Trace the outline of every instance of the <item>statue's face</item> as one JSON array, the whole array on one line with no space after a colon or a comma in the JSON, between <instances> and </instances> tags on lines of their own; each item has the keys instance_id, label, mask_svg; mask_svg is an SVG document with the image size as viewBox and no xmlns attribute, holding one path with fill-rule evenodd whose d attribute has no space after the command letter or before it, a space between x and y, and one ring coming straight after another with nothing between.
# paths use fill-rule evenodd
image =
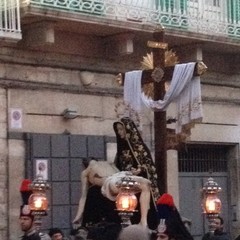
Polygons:
<instances>
[{"instance_id":1,"label":"statue's face","mask_svg":"<svg viewBox=\"0 0 240 240\"><path fill-rule=\"evenodd\" d=\"M124 126L121 124L119 123L116 125L117 133L118 134L120 138L124 139L126 136L126 132Z\"/></svg>"}]
</instances>

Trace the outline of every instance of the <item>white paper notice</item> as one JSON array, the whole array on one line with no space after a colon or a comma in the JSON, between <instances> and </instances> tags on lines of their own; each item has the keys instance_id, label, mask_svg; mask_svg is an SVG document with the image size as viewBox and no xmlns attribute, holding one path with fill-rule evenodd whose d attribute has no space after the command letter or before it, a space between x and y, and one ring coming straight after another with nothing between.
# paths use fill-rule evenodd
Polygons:
<instances>
[{"instance_id":1,"label":"white paper notice","mask_svg":"<svg viewBox=\"0 0 240 240\"><path fill-rule=\"evenodd\" d=\"M22 127L22 109L10 109L10 127L16 129L21 129Z\"/></svg>"}]
</instances>

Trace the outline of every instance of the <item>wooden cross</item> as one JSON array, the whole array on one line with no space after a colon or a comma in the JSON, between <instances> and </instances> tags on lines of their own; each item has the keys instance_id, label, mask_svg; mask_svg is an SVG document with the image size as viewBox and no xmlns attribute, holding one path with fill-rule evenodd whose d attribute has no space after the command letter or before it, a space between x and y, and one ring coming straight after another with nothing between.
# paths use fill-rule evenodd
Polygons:
<instances>
[{"instance_id":1,"label":"wooden cross","mask_svg":"<svg viewBox=\"0 0 240 240\"><path fill-rule=\"evenodd\" d=\"M167 50L168 44L164 42L164 29L162 28L153 32L153 41L148 41L148 47L152 47L153 57L153 70L144 70L142 74L142 85L150 82L154 82L154 95L153 99L156 100L163 99L165 94L165 82L171 80L173 73L174 67L165 67L165 51ZM168 191L167 186L167 126L166 111L158 111L154 113L154 128L155 150L155 162L158 178L158 187L161 195L162 194ZM197 62L195 66L194 72L194 76L201 75L205 72L207 68L203 62ZM122 74L122 84L124 84L124 74Z\"/></svg>"}]
</instances>

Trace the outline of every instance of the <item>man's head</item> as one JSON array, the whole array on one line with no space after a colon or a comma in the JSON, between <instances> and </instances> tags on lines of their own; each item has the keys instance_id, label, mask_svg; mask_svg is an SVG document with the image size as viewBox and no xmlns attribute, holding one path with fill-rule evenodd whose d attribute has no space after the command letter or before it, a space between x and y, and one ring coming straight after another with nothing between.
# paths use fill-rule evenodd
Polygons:
<instances>
[{"instance_id":1,"label":"man's head","mask_svg":"<svg viewBox=\"0 0 240 240\"><path fill-rule=\"evenodd\" d=\"M121 231L118 239L121 240L150 240L151 235L151 231L146 227L144 227L138 224L134 224L125 228Z\"/></svg>"},{"instance_id":2,"label":"man's head","mask_svg":"<svg viewBox=\"0 0 240 240\"><path fill-rule=\"evenodd\" d=\"M32 216L25 216L23 215L19 217L21 230L24 232L28 232L32 229L34 220Z\"/></svg>"},{"instance_id":3,"label":"man's head","mask_svg":"<svg viewBox=\"0 0 240 240\"><path fill-rule=\"evenodd\" d=\"M19 217L21 230L25 232L27 232L32 229L34 224L33 225L34 221L34 216L33 216L31 211L29 207L29 205L22 205L20 208L20 215Z\"/></svg>"},{"instance_id":4,"label":"man's head","mask_svg":"<svg viewBox=\"0 0 240 240\"><path fill-rule=\"evenodd\" d=\"M34 224L34 216L33 216L29 206L28 204L28 200L30 196L32 193L30 186L31 184L31 180L27 179L24 179L21 184L20 188L20 192L22 197L22 201L23 203L20 207L20 214L19 218L21 230L25 232L28 232L33 228Z\"/></svg>"},{"instance_id":5,"label":"man's head","mask_svg":"<svg viewBox=\"0 0 240 240\"><path fill-rule=\"evenodd\" d=\"M218 216L214 221L215 225L215 231L223 231L224 223L224 221L222 217Z\"/></svg>"},{"instance_id":6,"label":"man's head","mask_svg":"<svg viewBox=\"0 0 240 240\"><path fill-rule=\"evenodd\" d=\"M169 235L168 235L164 233L158 233L157 236L157 240L169 240Z\"/></svg>"},{"instance_id":7,"label":"man's head","mask_svg":"<svg viewBox=\"0 0 240 240\"><path fill-rule=\"evenodd\" d=\"M63 238L63 233L60 229L56 228L53 228L49 230L49 236L50 236L52 240L62 240Z\"/></svg>"}]
</instances>

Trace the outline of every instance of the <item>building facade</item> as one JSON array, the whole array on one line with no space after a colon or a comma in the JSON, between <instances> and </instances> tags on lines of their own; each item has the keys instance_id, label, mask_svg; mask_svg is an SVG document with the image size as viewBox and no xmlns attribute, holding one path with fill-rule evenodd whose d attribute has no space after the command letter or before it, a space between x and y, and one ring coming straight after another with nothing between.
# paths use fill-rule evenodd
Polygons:
<instances>
[{"instance_id":1,"label":"building facade","mask_svg":"<svg viewBox=\"0 0 240 240\"><path fill-rule=\"evenodd\" d=\"M21 200L19 189L22 178L35 178L37 161L47 161L48 167L47 176L52 185L50 196L50 213L43 224L44 230L51 226L63 228L66 233L70 230L80 194L80 176L83 159L89 157L103 158L113 160L116 150L115 137L112 125L118 119L114 107L122 100L123 88L116 81L117 73L140 69L143 56L152 50L147 47L147 41L152 39L152 33L160 24L165 27L165 40L177 55L180 62L203 61L209 69L201 78L201 83L204 117L202 122L195 125L184 149L178 152L174 150L168 151L168 191L173 194L182 215L192 219L192 232L195 239L199 239L206 229L207 222L201 212L201 196L199 190L211 171L222 186L223 215L227 222L227 229L234 238L240 233L239 146L240 134L240 0L213 0L209 1L199 0L183 0L179 1L167 0L152 1L138 0L1 0L0 28L0 105L2 109L0 119L1 130L0 139L1 158L0 171L0 240L16 239L21 233L18 223ZM142 118L142 128L144 139L154 153L153 114L150 110L145 112ZM172 116L171 106L166 115ZM221 159L224 165L217 166Z\"/></svg>"}]
</instances>

